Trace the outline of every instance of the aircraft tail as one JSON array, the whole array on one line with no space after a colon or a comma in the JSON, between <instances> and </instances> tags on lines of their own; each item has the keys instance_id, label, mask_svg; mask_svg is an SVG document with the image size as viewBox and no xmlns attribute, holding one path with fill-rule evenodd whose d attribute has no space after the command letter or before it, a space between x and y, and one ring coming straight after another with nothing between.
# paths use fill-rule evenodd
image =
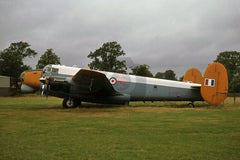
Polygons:
<instances>
[{"instance_id":1,"label":"aircraft tail","mask_svg":"<svg viewBox=\"0 0 240 160\"><path fill-rule=\"evenodd\" d=\"M210 104L215 105L222 103L226 98L228 93L228 78L226 69L222 64L213 62L209 65L206 70L203 77L202 77L201 73L198 69L194 68L189 69L185 74L183 80L185 82L189 82L201 84L201 90L200 88L201 95L204 100Z\"/></svg>"},{"instance_id":2,"label":"aircraft tail","mask_svg":"<svg viewBox=\"0 0 240 160\"><path fill-rule=\"evenodd\" d=\"M214 105L222 103L226 98L228 93L228 80L227 71L225 67L220 63L218 63L214 62L216 63L211 63L207 68L204 75L201 88L201 94L204 100L210 104L212 104Z\"/></svg>"},{"instance_id":3,"label":"aircraft tail","mask_svg":"<svg viewBox=\"0 0 240 160\"><path fill-rule=\"evenodd\" d=\"M191 68L187 70L184 76L183 81L186 82L196 83L201 84L203 79L202 76L201 72L197 69L195 68Z\"/></svg>"}]
</instances>

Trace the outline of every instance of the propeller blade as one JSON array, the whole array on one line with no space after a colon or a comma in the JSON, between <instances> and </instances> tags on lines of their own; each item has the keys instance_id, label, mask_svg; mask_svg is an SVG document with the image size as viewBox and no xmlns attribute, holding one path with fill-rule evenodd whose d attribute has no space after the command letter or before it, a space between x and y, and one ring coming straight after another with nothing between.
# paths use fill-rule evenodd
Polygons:
<instances>
[{"instance_id":1,"label":"propeller blade","mask_svg":"<svg viewBox=\"0 0 240 160\"><path fill-rule=\"evenodd\" d=\"M47 99L49 95L50 85L49 84L45 87L47 87L46 90L46 97Z\"/></svg>"}]
</instances>

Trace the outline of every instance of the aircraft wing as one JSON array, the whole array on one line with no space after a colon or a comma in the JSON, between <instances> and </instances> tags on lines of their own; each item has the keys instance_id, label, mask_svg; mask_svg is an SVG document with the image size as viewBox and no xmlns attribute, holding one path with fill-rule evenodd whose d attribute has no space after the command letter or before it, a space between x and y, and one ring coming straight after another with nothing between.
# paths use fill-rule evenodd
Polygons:
<instances>
[{"instance_id":1,"label":"aircraft wing","mask_svg":"<svg viewBox=\"0 0 240 160\"><path fill-rule=\"evenodd\" d=\"M82 69L76 73L72 78L73 83L72 90L75 93L77 93L83 96L100 97L109 96L122 95L116 91L110 83L108 79L105 74L95 71L87 69Z\"/></svg>"}]
</instances>

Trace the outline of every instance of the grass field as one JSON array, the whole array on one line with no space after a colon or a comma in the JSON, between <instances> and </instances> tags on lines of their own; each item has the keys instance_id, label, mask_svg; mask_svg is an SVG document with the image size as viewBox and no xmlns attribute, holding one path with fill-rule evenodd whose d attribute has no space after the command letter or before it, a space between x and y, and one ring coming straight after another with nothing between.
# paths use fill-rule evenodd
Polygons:
<instances>
[{"instance_id":1,"label":"grass field","mask_svg":"<svg viewBox=\"0 0 240 160\"><path fill-rule=\"evenodd\" d=\"M113 106L98 105L83 103L83 108L65 109L61 107L62 100L55 98L48 99L37 97L20 97L16 98L0 98L0 159L11 160L9 159L26 160L30 159L43 160L79 159L82 160L92 159L109 160L107 159L120 160L167 159L184 159L221 160L240 159L240 98L238 98L234 106L232 98L228 98L223 105L215 106L210 106L203 102L196 103L196 108L191 108L186 105L186 102L162 102L146 103L138 102L130 103L130 106Z\"/></svg>"}]
</instances>

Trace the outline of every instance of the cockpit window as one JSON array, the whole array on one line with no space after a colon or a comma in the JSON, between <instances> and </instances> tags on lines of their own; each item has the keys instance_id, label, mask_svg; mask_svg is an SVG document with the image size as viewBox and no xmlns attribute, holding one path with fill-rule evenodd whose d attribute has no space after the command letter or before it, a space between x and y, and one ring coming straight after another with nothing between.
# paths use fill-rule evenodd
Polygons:
<instances>
[{"instance_id":1,"label":"cockpit window","mask_svg":"<svg viewBox=\"0 0 240 160\"><path fill-rule=\"evenodd\" d=\"M46 70L46 72L51 72L51 68L49 67L47 67Z\"/></svg>"},{"instance_id":2,"label":"cockpit window","mask_svg":"<svg viewBox=\"0 0 240 160\"><path fill-rule=\"evenodd\" d=\"M52 73L54 74L58 74L58 69L54 68L52 68Z\"/></svg>"},{"instance_id":3,"label":"cockpit window","mask_svg":"<svg viewBox=\"0 0 240 160\"><path fill-rule=\"evenodd\" d=\"M48 67L44 68L43 73L43 77L47 76L51 76L53 73L53 75L58 74L59 69L57 68L53 68L50 66L46 66Z\"/></svg>"}]
</instances>

